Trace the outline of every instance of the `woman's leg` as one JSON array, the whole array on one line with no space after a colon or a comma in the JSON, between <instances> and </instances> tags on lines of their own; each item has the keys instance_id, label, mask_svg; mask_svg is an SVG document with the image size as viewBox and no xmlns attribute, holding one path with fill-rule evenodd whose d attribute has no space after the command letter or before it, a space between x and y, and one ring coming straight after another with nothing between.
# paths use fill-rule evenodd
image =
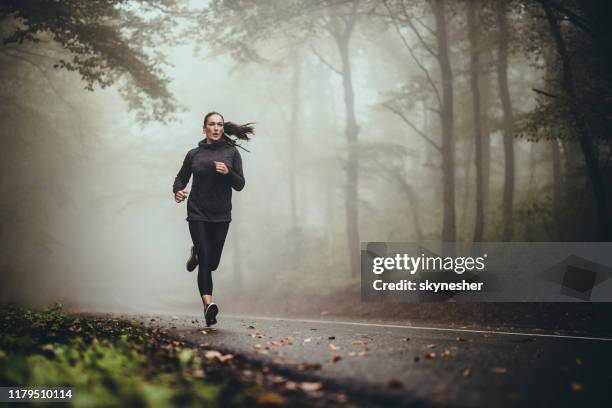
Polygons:
<instances>
[{"instance_id":1,"label":"woman's leg","mask_svg":"<svg viewBox=\"0 0 612 408\"><path fill-rule=\"evenodd\" d=\"M199 262L198 275L198 289L204 305L206 305L212 302L212 282L211 269L209 265L210 253L210 241L211 237L204 221L191 221L189 224L189 228L193 243L197 253Z\"/></svg>"},{"instance_id":2,"label":"woman's leg","mask_svg":"<svg viewBox=\"0 0 612 408\"><path fill-rule=\"evenodd\" d=\"M210 223L210 228L209 230L211 238L210 256L209 265L211 271L215 271L219 265L224 245L227 235L229 227L230 221L226 222L220 222Z\"/></svg>"}]
</instances>

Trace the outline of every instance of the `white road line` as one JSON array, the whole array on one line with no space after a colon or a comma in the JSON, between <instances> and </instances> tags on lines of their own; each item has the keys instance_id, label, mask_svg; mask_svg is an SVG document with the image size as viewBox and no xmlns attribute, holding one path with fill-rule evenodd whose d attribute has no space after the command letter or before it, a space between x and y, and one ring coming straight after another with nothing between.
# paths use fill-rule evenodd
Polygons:
<instances>
[{"instance_id":1,"label":"white road line","mask_svg":"<svg viewBox=\"0 0 612 408\"><path fill-rule=\"evenodd\" d=\"M517 332L486 330L447 328L403 325L354 322L345 321L325 320L297 319L291 318L252 316L224 315L227 317L244 319L249 320L291 321L291 322L314 323L335 324L389 328L407 329L433 331L460 332L486 334L511 335L517 336L540 337L571 339L601 341L612 341L612 338L582 336L553 334Z\"/></svg>"}]
</instances>

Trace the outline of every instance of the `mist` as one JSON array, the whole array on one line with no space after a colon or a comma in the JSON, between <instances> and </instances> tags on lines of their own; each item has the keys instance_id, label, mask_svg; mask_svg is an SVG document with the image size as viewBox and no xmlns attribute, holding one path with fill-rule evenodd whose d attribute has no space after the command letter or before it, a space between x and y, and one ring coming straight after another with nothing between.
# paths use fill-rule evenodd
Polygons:
<instances>
[{"instance_id":1,"label":"mist","mask_svg":"<svg viewBox=\"0 0 612 408\"><path fill-rule=\"evenodd\" d=\"M82 74L52 65L69 53L48 36L40 43L5 44L0 55L2 82L2 235L0 301L43 305L57 300L74 309L156 313L194 313L201 309L195 273L184 271L191 244L184 205L174 203L171 186L187 152L203 139L202 124L205 113L216 110L233 123L255 122L255 136L241 149L246 185L243 191L233 193L232 221L219 268L213 273L215 296L232 311L296 310L317 298L359 292L359 272L354 271L359 242L383 241L414 242L449 240L472 241L478 216L483 229L476 241L596 240L595 227L588 226L594 209L583 171L573 178L571 147L523 125L542 104L542 95L532 89L546 89L553 68L544 35L535 37L539 50L529 51L521 32L533 24L532 15L521 2L511 2L506 11L511 28L506 77L516 125L513 129L513 165L512 236L507 239L504 198L505 174L503 107L497 80L498 37L491 3L482 1L478 13L480 128L486 186L477 194L477 171L470 51L465 5L453 2L446 9L448 51L453 83L452 135L446 135L439 104L444 83L438 63L425 46L435 47L436 17L427 2L406 3L411 8L405 17L377 2L322 2L313 13L346 34L351 23L346 64L336 38L324 29L305 30L301 23L279 22L282 29L271 30L247 43L259 58L237 58L233 44L208 35L223 16L225 2L211 2L220 8L198 37L199 20L177 16L172 27L173 42L143 46L144 53L163 53L168 64L160 66L179 109L161 120L139 120L138 110L122 92L123 76L108 86L87 90ZM575 216L581 226L571 227L551 216L559 166L567 169L564 183L585 201ZM452 202L444 170L444 137L452 137ZM249 10L265 25L268 2ZM15 20L11 14L3 19L3 36L9 36ZM416 22L417 32L405 24L409 16ZM347 94L347 68L350 72L352 95ZM450 227L449 204L455 211ZM229 14L224 24L236 24ZM202 4L182 4L197 9Z\"/></svg>"}]
</instances>

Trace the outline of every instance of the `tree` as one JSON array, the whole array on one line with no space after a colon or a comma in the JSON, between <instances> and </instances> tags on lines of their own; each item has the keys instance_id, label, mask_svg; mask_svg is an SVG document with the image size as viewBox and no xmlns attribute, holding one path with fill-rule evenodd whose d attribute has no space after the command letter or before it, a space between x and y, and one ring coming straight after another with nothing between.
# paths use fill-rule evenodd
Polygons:
<instances>
[{"instance_id":1,"label":"tree","mask_svg":"<svg viewBox=\"0 0 612 408\"><path fill-rule=\"evenodd\" d=\"M514 121L507 76L508 62L508 48L509 40L508 25L506 15L505 0L496 0L496 14L497 24L499 28L499 38L497 58L497 76L499 92L503 111L503 123L504 169L504 184L502 204L503 208L503 226L502 241L511 241L513 232L513 223L512 214L513 210L514 182L514 136L512 129L514 125Z\"/></svg>"},{"instance_id":2,"label":"tree","mask_svg":"<svg viewBox=\"0 0 612 408\"><path fill-rule=\"evenodd\" d=\"M164 75L161 66L165 63L163 54L148 55L144 50L156 43L170 41L172 13L178 11L174 0L107 0L92 2L73 0L62 1L40 0L23 1L17 0L7 0L0 5L0 16L2 20L3 46L0 50L6 56L24 59L40 66L51 64L55 68L78 72L85 83L85 88L91 91L96 86L107 87L123 79L120 91L127 101L130 108L136 111L139 120L166 120L176 111L177 106L168 88L169 79ZM27 42L47 45L29 50L23 45Z\"/></svg>"},{"instance_id":3,"label":"tree","mask_svg":"<svg viewBox=\"0 0 612 408\"><path fill-rule=\"evenodd\" d=\"M421 136L442 154L443 213L442 226L442 240L446 242L454 242L456 238L455 180L455 161L453 73L450 62L446 15L446 5L444 0L433 0L428 2L434 15L435 29L426 28L433 36L436 43L436 49L432 49L416 27L412 17L403 0L392 3L388 1L384 2L391 18L402 41L415 62L424 73L439 106L437 110L440 120L442 136L440 146L418 129L397 106L388 103L385 105ZM401 24L406 25L412 30L427 53L434 57L439 67L442 92L440 92L427 67L417 58L412 47L401 32L399 26Z\"/></svg>"},{"instance_id":4,"label":"tree","mask_svg":"<svg viewBox=\"0 0 612 408\"><path fill-rule=\"evenodd\" d=\"M476 5L471 1L466 2L467 12L467 16L468 34L470 46L470 79L473 107L474 134L476 154L475 162L476 168L476 218L473 239L476 242L482 241L484 226L484 200L483 189L484 183L482 134L481 111L479 81L480 73L480 62L477 26Z\"/></svg>"}]
</instances>

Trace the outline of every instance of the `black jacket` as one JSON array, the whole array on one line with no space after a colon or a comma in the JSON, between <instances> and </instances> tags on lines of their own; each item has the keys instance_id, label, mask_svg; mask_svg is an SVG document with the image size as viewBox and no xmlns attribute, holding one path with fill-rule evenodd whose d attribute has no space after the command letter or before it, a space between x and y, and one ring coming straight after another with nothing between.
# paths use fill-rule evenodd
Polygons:
<instances>
[{"instance_id":1,"label":"black jacket","mask_svg":"<svg viewBox=\"0 0 612 408\"><path fill-rule=\"evenodd\" d=\"M231 205L232 188L238 191L242 190L245 184L243 173L241 156L236 147L222 139L207 145L205 140L200 141L197 148L188 151L181 168L175 179L173 186L173 193L185 189L193 173L193 179L191 191L188 197L187 208L187 221L210 221L214 222L231 221ZM228 174L224 175L216 171L214 161L224 162L229 170Z\"/></svg>"}]
</instances>

